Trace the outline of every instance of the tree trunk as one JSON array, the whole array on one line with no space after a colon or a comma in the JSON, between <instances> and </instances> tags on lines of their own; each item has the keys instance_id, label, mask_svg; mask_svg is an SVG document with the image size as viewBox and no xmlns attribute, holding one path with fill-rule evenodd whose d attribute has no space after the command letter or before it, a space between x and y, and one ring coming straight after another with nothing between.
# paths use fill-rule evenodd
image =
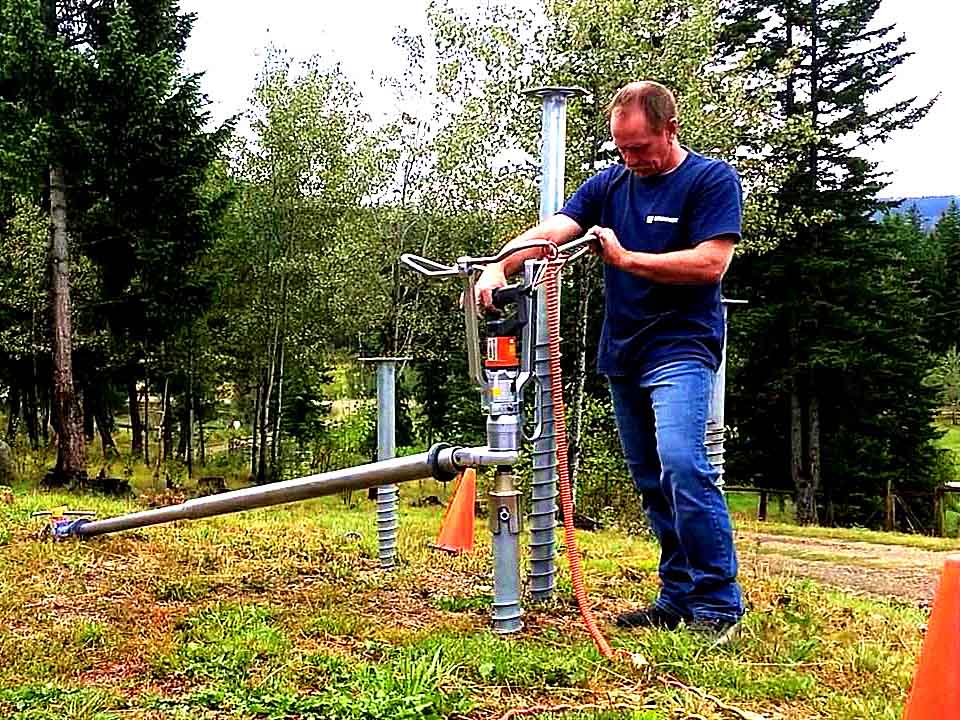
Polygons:
<instances>
[{"instance_id":1,"label":"tree trunk","mask_svg":"<svg viewBox=\"0 0 960 720\"><path fill-rule=\"evenodd\" d=\"M258 433L258 427L260 415L261 395L261 382L258 374L251 430L251 480L255 481L258 475L258 445L257 441Z\"/></svg>"},{"instance_id":2,"label":"tree trunk","mask_svg":"<svg viewBox=\"0 0 960 720\"><path fill-rule=\"evenodd\" d=\"M178 436L176 458L186 461L188 452L189 420L189 408L187 404L190 401L188 397L181 406L177 418Z\"/></svg>"},{"instance_id":3,"label":"tree trunk","mask_svg":"<svg viewBox=\"0 0 960 720\"><path fill-rule=\"evenodd\" d=\"M271 418L270 412L274 385L276 380L277 370L277 351L279 344L280 323L278 319L274 331L272 341L268 342L269 369L267 374L265 387L262 402L262 417L260 427L260 446L259 465L257 479L258 484L263 484L268 481L267 472L268 468L267 461L267 442ZM271 477L269 481L275 479Z\"/></svg>"},{"instance_id":4,"label":"tree trunk","mask_svg":"<svg viewBox=\"0 0 960 720\"><path fill-rule=\"evenodd\" d=\"M83 430L84 438L86 443L92 443L95 437L95 430L93 400L90 390L90 388L77 390L77 394L79 399L79 403L83 410Z\"/></svg>"},{"instance_id":5,"label":"tree trunk","mask_svg":"<svg viewBox=\"0 0 960 720\"><path fill-rule=\"evenodd\" d=\"M202 401L198 404L196 413L198 428L199 458L201 467L206 467L205 441L205 433L204 422L203 405Z\"/></svg>"},{"instance_id":6,"label":"tree trunk","mask_svg":"<svg viewBox=\"0 0 960 720\"><path fill-rule=\"evenodd\" d=\"M278 369L277 392L277 404L274 419L272 433L271 458L271 479L275 481L281 479L281 469L279 464L280 427L282 411L285 350L282 338L279 347Z\"/></svg>"},{"instance_id":7,"label":"tree trunk","mask_svg":"<svg viewBox=\"0 0 960 720\"><path fill-rule=\"evenodd\" d=\"M11 385L9 389L8 406L8 421L6 433L7 442L11 445L15 443L16 439L21 411L21 393L16 385Z\"/></svg>"},{"instance_id":8,"label":"tree trunk","mask_svg":"<svg viewBox=\"0 0 960 720\"><path fill-rule=\"evenodd\" d=\"M27 431L30 439L31 448L36 451L40 445L40 436L39 405L38 396L36 359L35 356L32 368L33 376L30 383L27 388L26 403L24 409L24 413Z\"/></svg>"},{"instance_id":9,"label":"tree trunk","mask_svg":"<svg viewBox=\"0 0 960 720\"><path fill-rule=\"evenodd\" d=\"M51 440L50 434L51 428L51 415L53 411L52 404L52 397L49 388L42 396L43 401L40 421L40 425L43 447L49 447Z\"/></svg>"},{"instance_id":10,"label":"tree trunk","mask_svg":"<svg viewBox=\"0 0 960 720\"><path fill-rule=\"evenodd\" d=\"M888 532L893 532L896 528L895 497L893 493L892 480L888 478L886 483L885 502L885 513L884 530Z\"/></svg>"},{"instance_id":11,"label":"tree trunk","mask_svg":"<svg viewBox=\"0 0 960 720\"><path fill-rule=\"evenodd\" d=\"M807 477L809 478L812 513L812 524L819 524L816 496L821 486L821 469L819 400L815 392L811 392L808 398L807 411Z\"/></svg>"},{"instance_id":12,"label":"tree trunk","mask_svg":"<svg viewBox=\"0 0 960 720\"><path fill-rule=\"evenodd\" d=\"M57 464L48 482L53 485L84 482L86 478L86 456L81 413L74 386L72 362L72 328L66 207L65 176L63 166L50 167L50 255L52 323L53 376L52 380L53 402L53 415L57 433Z\"/></svg>"},{"instance_id":13,"label":"tree trunk","mask_svg":"<svg viewBox=\"0 0 960 720\"><path fill-rule=\"evenodd\" d=\"M127 390L129 414L131 430L131 455L140 455L143 451L143 425L140 413L139 399L136 384L135 378L131 377L127 383Z\"/></svg>"},{"instance_id":14,"label":"tree trunk","mask_svg":"<svg viewBox=\"0 0 960 720\"><path fill-rule=\"evenodd\" d=\"M103 393L98 393L95 397L93 405L93 410L96 427L101 443L103 458L115 457L119 455L119 451L115 442L112 437L112 433L114 429L113 417L108 407Z\"/></svg>"},{"instance_id":15,"label":"tree trunk","mask_svg":"<svg viewBox=\"0 0 960 720\"><path fill-rule=\"evenodd\" d=\"M162 398L162 413L160 426L161 430L161 448L158 456L164 461L170 460L172 452L172 432L173 420L171 410L172 404L169 389L169 377L164 378L164 386Z\"/></svg>"},{"instance_id":16,"label":"tree trunk","mask_svg":"<svg viewBox=\"0 0 960 720\"><path fill-rule=\"evenodd\" d=\"M267 448L268 430L270 419L270 406L272 390L274 367L274 363L271 359L271 367L267 378L265 378L265 386L262 392L261 407L261 415L259 427L259 452L257 482L259 484L263 484L267 482Z\"/></svg>"},{"instance_id":17,"label":"tree trunk","mask_svg":"<svg viewBox=\"0 0 960 720\"><path fill-rule=\"evenodd\" d=\"M150 423L149 418L150 408L149 389L150 391L149 380L149 373L145 373L144 380L144 438L143 451L145 464L149 467L150 463L150 453L149 449L150 443Z\"/></svg>"},{"instance_id":18,"label":"tree trunk","mask_svg":"<svg viewBox=\"0 0 960 720\"><path fill-rule=\"evenodd\" d=\"M810 425L805 424L803 401L796 387L791 390L791 474L796 490L796 522L801 525L817 524L816 483L819 479L819 426L818 407L815 402L808 401L807 421ZM816 457L815 463L809 462Z\"/></svg>"}]
</instances>

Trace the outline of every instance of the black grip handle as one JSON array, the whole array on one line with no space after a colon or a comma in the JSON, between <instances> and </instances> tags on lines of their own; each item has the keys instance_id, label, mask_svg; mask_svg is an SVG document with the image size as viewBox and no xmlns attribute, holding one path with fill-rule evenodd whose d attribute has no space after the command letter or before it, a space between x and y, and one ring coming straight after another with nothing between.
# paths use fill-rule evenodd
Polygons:
<instances>
[{"instance_id":1,"label":"black grip handle","mask_svg":"<svg viewBox=\"0 0 960 720\"><path fill-rule=\"evenodd\" d=\"M526 291L526 288L519 284L509 285L494 289L491 294L492 305L498 309L503 310L510 304L518 302Z\"/></svg>"}]
</instances>

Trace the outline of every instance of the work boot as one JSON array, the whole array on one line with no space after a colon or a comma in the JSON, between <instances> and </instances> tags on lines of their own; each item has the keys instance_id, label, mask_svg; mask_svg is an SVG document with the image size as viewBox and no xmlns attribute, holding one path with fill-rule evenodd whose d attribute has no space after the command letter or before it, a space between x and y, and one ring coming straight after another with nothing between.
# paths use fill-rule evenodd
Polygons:
<instances>
[{"instance_id":1,"label":"work boot","mask_svg":"<svg viewBox=\"0 0 960 720\"><path fill-rule=\"evenodd\" d=\"M652 605L642 609L626 612L616 616L616 626L624 628L649 628L673 630L678 627L682 619L681 617L656 605Z\"/></svg>"},{"instance_id":2,"label":"work boot","mask_svg":"<svg viewBox=\"0 0 960 720\"><path fill-rule=\"evenodd\" d=\"M712 642L712 646L721 646L729 644L738 638L741 628L741 621L718 617L693 619L686 626L687 630Z\"/></svg>"}]
</instances>

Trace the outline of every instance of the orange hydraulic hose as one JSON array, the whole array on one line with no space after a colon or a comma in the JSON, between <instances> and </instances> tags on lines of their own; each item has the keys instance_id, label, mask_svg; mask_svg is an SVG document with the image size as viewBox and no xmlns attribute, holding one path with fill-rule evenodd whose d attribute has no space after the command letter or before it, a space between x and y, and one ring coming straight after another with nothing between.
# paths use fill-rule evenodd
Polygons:
<instances>
[{"instance_id":1,"label":"orange hydraulic hose","mask_svg":"<svg viewBox=\"0 0 960 720\"><path fill-rule=\"evenodd\" d=\"M617 659L622 652L615 652L610 646L594 619L584 585L582 559L576 541L574 525L574 511L568 465L565 411L560 363L560 323L559 270L562 263L552 261L547 268L545 283L546 287L547 323L549 350L549 365L556 437L560 500L563 514L564 536L573 589L582 618L599 652L609 660Z\"/></svg>"}]
</instances>

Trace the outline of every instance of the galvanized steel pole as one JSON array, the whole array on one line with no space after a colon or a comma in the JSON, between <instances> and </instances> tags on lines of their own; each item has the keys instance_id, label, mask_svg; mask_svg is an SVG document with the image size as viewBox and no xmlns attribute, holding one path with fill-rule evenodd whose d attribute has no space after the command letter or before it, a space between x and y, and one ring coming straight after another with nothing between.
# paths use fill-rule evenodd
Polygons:
<instances>
[{"instance_id":1,"label":"galvanized steel pole","mask_svg":"<svg viewBox=\"0 0 960 720\"><path fill-rule=\"evenodd\" d=\"M725 444L725 384L727 349L728 306L746 304L747 301L722 299L722 307L724 330L724 340L720 365L714 379L713 393L706 428L705 442L708 460L718 471L717 483L721 488L724 484Z\"/></svg>"},{"instance_id":2,"label":"galvanized steel pole","mask_svg":"<svg viewBox=\"0 0 960 720\"><path fill-rule=\"evenodd\" d=\"M509 634L523 629L519 564L519 535L521 531L520 492L516 490L512 470L507 467L501 467L495 472L493 486L490 493L491 500L489 522L492 535L492 548L494 564L494 593L492 615L493 631L498 634Z\"/></svg>"},{"instance_id":3,"label":"galvanized steel pole","mask_svg":"<svg viewBox=\"0 0 960 720\"><path fill-rule=\"evenodd\" d=\"M530 531L531 564L528 578L532 600L547 600L552 596L556 582L555 543L557 483L556 432L553 416L553 400L550 384L546 305L546 288L542 286L537 289L537 309L535 352L535 372L540 386L543 430L541 436L534 444L531 496ZM566 87L545 87L526 91L527 96L542 98L542 117L540 216L541 221L555 214L562 205L564 194L566 113L568 98L584 94L583 89Z\"/></svg>"},{"instance_id":4,"label":"galvanized steel pole","mask_svg":"<svg viewBox=\"0 0 960 720\"><path fill-rule=\"evenodd\" d=\"M375 358L361 358L361 361L374 362L377 368L377 397L378 419L377 424L378 450L377 457L381 461L395 457L396 395L396 363L411 358L395 358L377 357ZM398 487L394 484L381 486L377 490L377 514L378 544L380 565L382 569L391 569L395 566L397 538L399 523L398 515L399 499Z\"/></svg>"},{"instance_id":5,"label":"galvanized steel pole","mask_svg":"<svg viewBox=\"0 0 960 720\"><path fill-rule=\"evenodd\" d=\"M515 461L516 453L494 453L485 448L460 448L445 446L434 446L430 451L287 481L258 486L196 499L177 505L129 514L109 519L78 522L70 534L83 538L181 520L203 518L245 510L295 502L345 491L363 489L427 478L441 472L450 476L467 466L502 464Z\"/></svg>"}]
</instances>

